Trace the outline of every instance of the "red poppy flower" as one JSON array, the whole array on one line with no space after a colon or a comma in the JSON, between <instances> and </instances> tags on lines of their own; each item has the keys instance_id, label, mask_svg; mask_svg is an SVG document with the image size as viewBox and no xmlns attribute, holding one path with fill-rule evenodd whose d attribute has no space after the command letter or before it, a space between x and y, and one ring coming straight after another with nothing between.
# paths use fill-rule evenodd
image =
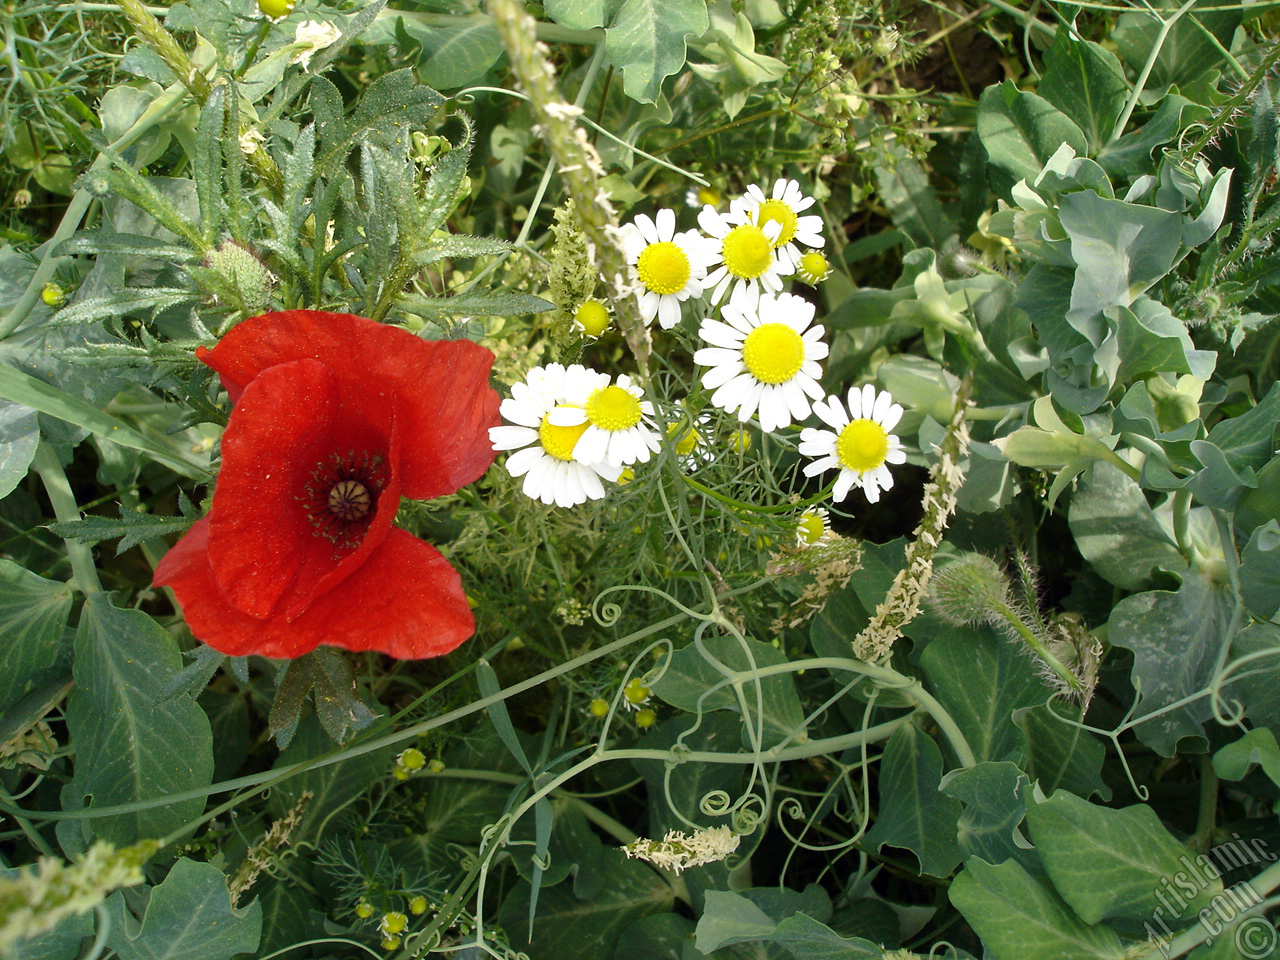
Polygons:
<instances>
[{"instance_id":1,"label":"red poppy flower","mask_svg":"<svg viewBox=\"0 0 1280 960\"><path fill-rule=\"evenodd\" d=\"M428 499L451 493L481 476L495 457L486 433L498 421L499 396L487 385L494 354L470 341L429 341L358 316L299 310L268 314L242 321L211 350L197 349L198 358L218 372L235 405L222 441L222 464L210 510L166 555L155 571L154 583L173 587L194 635L225 654L297 657L325 644L356 650L377 650L405 660L449 653L474 632L474 621L457 572L432 546L392 525L401 497Z\"/></svg>"}]
</instances>

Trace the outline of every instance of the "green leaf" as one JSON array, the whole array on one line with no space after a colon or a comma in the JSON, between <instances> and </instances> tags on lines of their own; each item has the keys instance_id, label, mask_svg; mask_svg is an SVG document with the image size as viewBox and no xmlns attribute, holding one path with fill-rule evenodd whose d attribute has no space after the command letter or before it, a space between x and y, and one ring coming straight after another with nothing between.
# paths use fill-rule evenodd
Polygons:
<instances>
[{"instance_id":1,"label":"green leaf","mask_svg":"<svg viewBox=\"0 0 1280 960\"><path fill-rule=\"evenodd\" d=\"M416 314L429 319L451 316L520 316L554 310L554 304L540 297L522 293L500 290L481 293L468 293L446 298L439 298L410 294L399 299L398 303L400 312Z\"/></svg>"},{"instance_id":2,"label":"green leaf","mask_svg":"<svg viewBox=\"0 0 1280 960\"><path fill-rule=\"evenodd\" d=\"M1142 126L1104 147L1097 156L1097 160L1109 176L1118 181L1132 181L1143 175L1152 173L1156 167L1151 155L1155 149L1171 141L1188 126L1183 117L1199 119L1208 114L1205 108L1178 95L1168 95L1161 101L1158 109Z\"/></svg>"},{"instance_id":3,"label":"green leaf","mask_svg":"<svg viewBox=\"0 0 1280 960\"><path fill-rule=\"evenodd\" d=\"M133 513L123 508L120 518L89 516L77 521L50 524L49 529L59 537L85 543L92 543L121 538L116 550L117 556L134 546L162 537L185 532L194 523L193 519L184 517L160 517Z\"/></svg>"},{"instance_id":4,"label":"green leaf","mask_svg":"<svg viewBox=\"0 0 1280 960\"><path fill-rule=\"evenodd\" d=\"M962 812L959 802L938 790L942 774L942 755L932 738L909 723L895 731L885 748L881 763L877 819L862 841L868 849L879 851L885 844L908 849L917 855L923 875L946 878L962 858L956 836L956 825Z\"/></svg>"},{"instance_id":5,"label":"green leaf","mask_svg":"<svg viewBox=\"0 0 1280 960\"><path fill-rule=\"evenodd\" d=\"M1177 592L1151 591L1126 598L1114 607L1107 628L1111 644L1131 649L1135 655L1130 680L1141 692L1136 731L1138 738L1164 756L1174 756L1180 737L1203 737L1202 721L1212 714L1210 701L1204 697L1155 716L1150 716L1186 698L1209 688L1221 642L1230 619L1231 599L1223 591L1208 584L1201 576L1187 576Z\"/></svg>"},{"instance_id":6,"label":"green leaf","mask_svg":"<svg viewBox=\"0 0 1280 960\"><path fill-rule=\"evenodd\" d=\"M877 960L885 952L878 945L860 938L844 939L797 904L782 917L768 913L747 896L725 891L707 891L702 917L697 924L695 946L703 955L726 946L745 943L776 944L784 947L798 960Z\"/></svg>"},{"instance_id":7,"label":"green leaf","mask_svg":"<svg viewBox=\"0 0 1280 960\"><path fill-rule=\"evenodd\" d=\"M1259 469L1271 460L1275 452L1277 424L1280 424L1280 382L1272 384L1266 396L1251 409L1243 414L1219 422L1209 433L1208 440L1224 453L1229 464L1236 470L1247 468Z\"/></svg>"},{"instance_id":8,"label":"green leaf","mask_svg":"<svg viewBox=\"0 0 1280 960\"><path fill-rule=\"evenodd\" d=\"M1233 781L1243 780L1256 764L1278 786L1280 786L1280 747L1273 732L1265 727L1249 731L1239 739L1218 750L1213 757L1214 772L1221 778Z\"/></svg>"},{"instance_id":9,"label":"green leaf","mask_svg":"<svg viewBox=\"0 0 1280 960\"><path fill-rule=\"evenodd\" d=\"M142 451L184 476L203 480L207 478L207 470L183 459L175 450L168 450L106 413L38 379L6 365L0 363L0 398L7 399L83 428L119 445Z\"/></svg>"},{"instance_id":10,"label":"green leaf","mask_svg":"<svg viewBox=\"0 0 1280 960\"><path fill-rule=\"evenodd\" d=\"M145 913L140 922L127 909L122 893L113 894L107 903L113 920L107 944L123 960L225 960L237 954L255 953L259 945L262 923L262 908L256 901L243 909L232 909L225 875L215 866L182 858L177 861L164 881L152 889Z\"/></svg>"},{"instance_id":11,"label":"green leaf","mask_svg":"<svg viewBox=\"0 0 1280 960\"><path fill-rule=\"evenodd\" d=\"M0 500L12 492L26 476L39 444L40 434L36 413L26 406L6 400L0 400Z\"/></svg>"},{"instance_id":12,"label":"green leaf","mask_svg":"<svg viewBox=\"0 0 1280 960\"><path fill-rule=\"evenodd\" d=\"M756 669L787 663L787 657L772 646L748 639L740 640L731 636L704 637L700 645L695 643L675 652L667 670L653 686L653 693L671 705L691 713L727 710L742 713L744 703L746 717L752 729L760 729L760 748L766 750L777 745L803 743L807 739L803 709L791 674L777 674L757 679L751 676ZM738 675L734 681L725 684L726 672ZM748 729L743 729L744 742L748 742Z\"/></svg>"},{"instance_id":13,"label":"green leaf","mask_svg":"<svg viewBox=\"0 0 1280 960\"><path fill-rule=\"evenodd\" d=\"M498 920L507 929L512 946L532 957L553 957L559 960L598 960L602 957L612 957L623 931L645 915L669 912L672 902L671 888L646 865L627 859L618 850L605 850L599 868L598 894L590 898L578 898L566 883L542 890L531 937L525 937L527 910L531 887L522 879L511 888L498 913Z\"/></svg>"},{"instance_id":14,"label":"green leaf","mask_svg":"<svg viewBox=\"0 0 1280 960\"><path fill-rule=\"evenodd\" d=\"M700 956L693 944L695 933L695 923L688 918L678 914L670 913L651 915L643 918L627 927L622 933L613 960L700 960Z\"/></svg>"},{"instance_id":15,"label":"green leaf","mask_svg":"<svg viewBox=\"0 0 1280 960\"><path fill-rule=\"evenodd\" d=\"M621 5L621 0L546 0L545 9L548 16L563 26L573 29L585 30L606 26L611 20L615 12Z\"/></svg>"},{"instance_id":16,"label":"green leaf","mask_svg":"<svg viewBox=\"0 0 1280 960\"><path fill-rule=\"evenodd\" d=\"M369 142L392 148L397 138L403 139L410 130L432 127L431 120L446 100L438 92L415 81L411 67L380 75L364 92L354 113L347 120L339 120L332 116L333 104L329 102L322 110L317 108L317 125L325 143L325 149L315 161L316 175L327 176L334 165L347 155L356 143ZM321 96L327 96L328 91L321 86Z\"/></svg>"},{"instance_id":17,"label":"green leaf","mask_svg":"<svg viewBox=\"0 0 1280 960\"><path fill-rule=\"evenodd\" d=\"M4 668L0 673L0 716L6 713L32 690L64 675L69 664L68 650L63 638L72 603L72 594L68 584L39 577L10 560L0 559L0 637L4 637Z\"/></svg>"},{"instance_id":18,"label":"green leaf","mask_svg":"<svg viewBox=\"0 0 1280 960\"><path fill-rule=\"evenodd\" d=\"M956 722L977 760L1000 760L1013 749L1018 739L1018 731L1011 718L1015 710L1042 702L1046 695L1045 686L1037 676L1029 658L1008 641L997 636L988 628L976 643L972 635L949 632L938 636L929 643L920 658L920 664L928 680L928 687Z\"/></svg>"},{"instance_id":19,"label":"green leaf","mask_svg":"<svg viewBox=\"0 0 1280 960\"><path fill-rule=\"evenodd\" d=\"M51 930L33 937L21 937L13 947L13 960L75 960L82 955L82 941L94 934L94 917L92 913L83 913L65 917ZM18 877L18 869L0 868L0 878L12 879Z\"/></svg>"},{"instance_id":20,"label":"green leaf","mask_svg":"<svg viewBox=\"0 0 1280 960\"><path fill-rule=\"evenodd\" d=\"M686 60L686 38L701 36L709 26L706 0L623 0L614 23L606 32L605 51L610 63L622 72L624 93L632 99L642 103L655 103L660 95L663 81L683 67Z\"/></svg>"},{"instance_id":21,"label":"green leaf","mask_svg":"<svg viewBox=\"0 0 1280 960\"><path fill-rule=\"evenodd\" d=\"M1148 84L1148 90L1173 85L1187 86L1210 70L1224 66L1222 51L1230 48L1234 32L1241 22L1241 9L1213 10L1217 5L1227 6L1226 1L1202 0L1173 26L1160 48ZM1152 12L1132 12L1121 14L1110 37L1126 64L1136 72L1142 70L1156 42L1161 26L1156 16L1167 18L1173 15L1178 5L1168 4L1157 8Z\"/></svg>"},{"instance_id":22,"label":"green leaf","mask_svg":"<svg viewBox=\"0 0 1280 960\"><path fill-rule=\"evenodd\" d=\"M1059 704L1052 709L1043 704L1016 712L1015 719L1023 733L1023 770L1046 794L1062 787L1078 796L1089 797L1096 792L1105 800L1112 794L1102 779L1101 772L1106 753L1103 744L1092 734L1078 725L1082 719L1080 708ZM1058 719L1059 714L1064 714L1066 719Z\"/></svg>"},{"instance_id":23,"label":"green leaf","mask_svg":"<svg viewBox=\"0 0 1280 960\"><path fill-rule=\"evenodd\" d=\"M175 638L142 611L113 607L105 593L86 598L76 636L74 674L77 685L67 702L67 722L77 749L72 789L86 807L102 807L158 798L207 786L212 777L212 738L207 716L193 701L183 698L160 703L160 693L170 678L182 668ZM83 821L93 835L121 846L143 839L162 837L193 819L204 807L204 797Z\"/></svg>"},{"instance_id":24,"label":"green leaf","mask_svg":"<svg viewBox=\"0 0 1280 960\"><path fill-rule=\"evenodd\" d=\"M979 100L977 123L978 134L987 153L989 164L1003 172L1011 183L1022 179L1033 180L1054 153L1064 144L1070 145L1079 156L1087 153L1087 142L1079 127L1065 114L1037 94L1019 91L1011 80L985 89Z\"/></svg>"},{"instance_id":25,"label":"green leaf","mask_svg":"<svg viewBox=\"0 0 1280 960\"><path fill-rule=\"evenodd\" d=\"M1081 554L1104 579L1126 590L1139 590L1148 585L1156 571L1182 572L1188 564L1173 540L1160 524L1137 483L1111 464L1099 462L1085 476L1072 499L1068 516L1071 530Z\"/></svg>"},{"instance_id":26,"label":"green leaf","mask_svg":"<svg viewBox=\"0 0 1280 960\"><path fill-rule=\"evenodd\" d=\"M193 262L200 259L200 254L188 246L172 243L150 236L101 230L80 232L57 246L54 252L55 256L94 255L110 255L148 258L177 263Z\"/></svg>"},{"instance_id":27,"label":"green leaf","mask_svg":"<svg viewBox=\"0 0 1280 960\"><path fill-rule=\"evenodd\" d=\"M914 159L904 157L891 165L875 167L875 172L879 188L879 195L889 209L894 224L919 247L942 247L955 231L954 226L943 209L923 167Z\"/></svg>"},{"instance_id":28,"label":"green leaf","mask_svg":"<svg viewBox=\"0 0 1280 960\"><path fill-rule=\"evenodd\" d=\"M1060 24L1053 47L1045 54L1046 69L1036 91L1050 103L1075 120L1088 141L1090 154L1095 155L1108 140L1126 102L1130 89L1119 59L1111 52L1091 41L1076 39L1071 30Z\"/></svg>"},{"instance_id":29,"label":"green leaf","mask_svg":"<svg viewBox=\"0 0 1280 960\"><path fill-rule=\"evenodd\" d=\"M1120 361L1115 377L1118 382L1131 382L1144 375L1162 372L1190 374L1201 380L1208 380L1215 370L1217 355L1214 351L1196 350L1184 322L1175 317L1165 305L1147 296L1140 296L1128 308L1120 307L1114 312L1118 321L1117 340Z\"/></svg>"},{"instance_id":30,"label":"green leaf","mask_svg":"<svg viewBox=\"0 0 1280 960\"><path fill-rule=\"evenodd\" d=\"M1024 790L1031 783L1015 763L984 761L973 767L955 770L943 778L940 789L946 794L962 802L965 808L957 824L957 837L960 849L966 860L977 857L989 863L998 864L1010 859L1017 860L1028 866L1035 861L1018 844L1015 836L1025 815Z\"/></svg>"},{"instance_id":31,"label":"green leaf","mask_svg":"<svg viewBox=\"0 0 1280 960\"><path fill-rule=\"evenodd\" d=\"M104 296L79 299L58 312L49 323L54 326L82 325L97 323L103 320L134 314L151 318L161 311L180 303L197 301L199 297L193 289L177 287L157 287L148 289L129 288Z\"/></svg>"},{"instance_id":32,"label":"green leaf","mask_svg":"<svg viewBox=\"0 0 1280 960\"><path fill-rule=\"evenodd\" d=\"M702 917L698 920L695 946L704 954L729 944L769 939L777 925L776 921L749 899L736 893L715 890L706 892Z\"/></svg>"},{"instance_id":33,"label":"green leaf","mask_svg":"<svg viewBox=\"0 0 1280 960\"><path fill-rule=\"evenodd\" d=\"M1261 619L1272 620L1280 609L1280 523L1273 519L1254 529L1241 555L1240 577L1242 597L1252 613Z\"/></svg>"},{"instance_id":34,"label":"green leaf","mask_svg":"<svg viewBox=\"0 0 1280 960\"><path fill-rule=\"evenodd\" d=\"M1280 685L1275 682L1276 665L1280 663L1280 629L1271 623L1257 622L1245 627L1233 638L1231 654L1233 661L1243 657L1253 656L1232 673L1229 684L1224 687L1223 695L1227 702L1239 701L1251 721L1257 726L1280 730Z\"/></svg>"},{"instance_id":35,"label":"green leaf","mask_svg":"<svg viewBox=\"0 0 1280 960\"><path fill-rule=\"evenodd\" d=\"M952 884L949 893L950 899L982 939L986 960L1119 960L1126 954L1118 936L1107 927L1087 925L1081 921L1055 893L1013 860L994 866L976 858L967 861L965 869Z\"/></svg>"},{"instance_id":36,"label":"green leaf","mask_svg":"<svg viewBox=\"0 0 1280 960\"><path fill-rule=\"evenodd\" d=\"M1149 919L1161 904L1159 895L1168 896L1160 883L1189 868L1191 851L1172 836L1151 807L1139 803L1119 810L1096 805L1064 791L1057 791L1047 800L1027 804L1027 821L1033 840L1057 891L1086 923L1095 924L1106 918ZM1215 877L1198 891L1186 910L1190 916L1222 890L1222 883Z\"/></svg>"},{"instance_id":37,"label":"green leaf","mask_svg":"<svg viewBox=\"0 0 1280 960\"><path fill-rule=\"evenodd\" d=\"M502 43L493 20L486 16L478 16L472 22L446 27L424 25L407 18L400 18L404 31L422 46L418 69L423 82L434 88L453 89L464 86L479 79L492 68L503 53Z\"/></svg>"}]
</instances>

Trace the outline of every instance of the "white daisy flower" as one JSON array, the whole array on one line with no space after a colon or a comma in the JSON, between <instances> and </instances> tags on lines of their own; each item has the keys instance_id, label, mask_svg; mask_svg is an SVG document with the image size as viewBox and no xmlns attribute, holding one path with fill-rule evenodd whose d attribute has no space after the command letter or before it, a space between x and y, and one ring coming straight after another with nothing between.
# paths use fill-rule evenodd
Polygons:
<instances>
[{"instance_id":1,"label":"white daisy flower","mask_svg":"<svg viewBox=\"0 0 1280 960\"><path fill-rule=\"evenodd\" d=\"M704 288L712 289L711 302L717 305L732 284L734 290L747 289L759 293L763 287L764 291L776 293L782 290L782 278L794 272L790 262L782 259L774 248L782 228L777 221L769 220L760 225L748 222L747 215L735 202L723 216L710 206L704 206L698 217L699 225L715 242L711 264L721 263L704 278Z\"/></svg>"},{"instance_id":2,"label":"white daisy flower","mask_svg":"<svg viewBox=\"0 0 1280 960\"><path fill-rule=\"evenodd\" d=\"M804 475L811 477L837 466L840 470L833 491L833 501L842 501L854 484L861 487L870 503L878 502L880 491L892 488L892 476L886 464L902 464L906 457L899 438L890 432L900 420L904 409L885 391L878 392L869 384L860 388L854 387L849 390L847 410L838 397L830 397L813 403L813 412L835 431L807 427L802 432L798 450L802 455L819 458L804 467Z\"/></svg>"},{"instance_id":3,"label":"white daisy flower","mask_svg":"<svg viewBox=\"0 0 1280 960\"><path fill-rule=\"evenodd\" d=\"M780 258L785 260L791 269L786 272L794 273L798 267L802 254L797 244L812 248L821 248L826 241L822 234L823 224L821 217L816 215L800 216L801 212L811 207L816 200L803 194L798 181L779 178L773 185L771 196L766 198L762 188L753 184L747 188L747 193L733 201L731 208L736 207L746 218L746 222L762 226L770 222L779 224L779 232L773 243Z\"/></svg>"},{"instance_id":4,"label":"white daisy flower","mask_svg":"<svg viewBox=\"0 0 1280 960\"><path fill-rule=\"evenodd\" d=\"M642 392L624 373L611 385L609 375L587 370L585 376L566 378L564 403L549 413L550 422L558 427L573 428L585 427L573 450L574 459L588 463L606 463L620 467L637 462L646 462L661 446L659 435L644 421L655 413L651 403L642 399Z\"/></svg>"},{"instance_id":5,"label":"white daisy flower","mask_svg":"<svg viewBox=\"0 0 1280 960\"><path fill-rule=\"evenodd\" d=\"M647 323L656 316L664 330L674 327L680 320L680 303L703 292L705 285L704 279L712 256L706 241L696 230L675 233L675 215L671 209L663 208L656 214L656 221L643 214L621 228L623 249L629 263L634 267L642 289L638 294L640 311Z\"/></svg>"},{"instance_id":6,"label":"white daisy flower","mask_svg":"<svg viewBox=\"0 0 1280 960\"><path fill-rule=\"evenodd\" d=\"M709 318L703 321L698 335L709 345L695 352L693 362L710 368L702 377L703 386L714 391L710 403L729 412L737 411L739 421L747 422L758 410L761 429L768 434L810 416L811 398L818 401L824 394L818 382L822 371L817 361L828 356L828 347L822 340L824 326L810 326L815 307L798 296L761 294L740 286L720 312L724 322Z\"/></svg>"},{"instance_id":7,"label":"white daisy flower","mask_svg":"<svg viewBox=\"0 0 1280 960\"><path fill-rule=\"evenodd\" d=\"M830 531L831 525L828 511L821 507L812 507L803 512L796 525L796 531L797 547L804 548L811 546L822 540Z\"/></svg>"},{"instance_id":8,"label":"white daisy flower","mask_svg":"<svg viewBox=\"0 0 1280 960\"><path fill-rule=\"evenodd\" d=\"M501 451L516 451L507 458L506 467L512 477L524 477L523 492L531 498L562 507L572 507L591 499L601 499L606 495L601 479L616 481L622 467L605 463L584 463L574 458L574 449L590 423L563 426L553 422L553 413L559 420L567 389L578 392L581 383L593 373L577 363L567 368L557 363L531 369L523 382L512 385L510 398L501 402L500 413L510 424L490 428L489 436L493 449ZM566 419L576 415L575 411L562 414Z\"/></svg>"}]
</instances>

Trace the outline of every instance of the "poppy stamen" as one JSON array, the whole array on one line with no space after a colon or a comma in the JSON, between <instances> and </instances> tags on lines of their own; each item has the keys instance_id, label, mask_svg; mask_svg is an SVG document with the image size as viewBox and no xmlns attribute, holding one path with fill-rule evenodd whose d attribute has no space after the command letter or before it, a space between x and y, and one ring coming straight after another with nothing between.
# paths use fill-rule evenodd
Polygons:
<instances>
[{"instance_id":1,"label":"poppy stamen","mask_svg":"<svg viewBox=\"0 0 1280 960\"><path fill-rule=\"evenodd\" d=\"M340 551L359 546L370 523L379 496L386 484L383 458L377 454L348 452L333 454L314 469L300 499L306 515L317 535L331 542Z\"/></svg>"}]
</instances>

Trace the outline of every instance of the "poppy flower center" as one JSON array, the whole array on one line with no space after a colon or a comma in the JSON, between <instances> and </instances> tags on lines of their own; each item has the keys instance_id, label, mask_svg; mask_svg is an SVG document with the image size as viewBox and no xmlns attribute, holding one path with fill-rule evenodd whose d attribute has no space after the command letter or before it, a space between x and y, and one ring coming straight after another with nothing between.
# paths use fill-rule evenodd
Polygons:
<instances>
[{"instance_id":1,"label":"poppy flower center","mask_svg":"<svg viewBox=\"0 0 1280 960\"><path fill-rule=\"evenodd\" d=\"M637 261L637 272L640 279L648 289L661 295L676 294L687 285L691 274L691 266L687 255L676 243L668 241L650 244L640 254Z\"/></svg>"},{"instance_id":2,"label":"poppy flower center","mask_svg":"<svg viewBox=\"0 0 1280 960\"><path fill-rule=\"evenodd\" d=\"M796 375L802 367L805 357L804 341L796 331L785 324L773 322L760 325L748 334L743 344L743 361L749 372L760 382L770 384L784 383Z\"/></svg>"},{"instance_id":3,"label":"poppy flower center","mask_svg":"<svg viewBox=\"0 0 1280 960\"><path fill-rule=\"evenodd\" d=\"M795 235L798 224L798 216L787 203L777 199L770 199L760 205L757 215L757 222L762 226L767 222L772 221L778 224L780 228L780 233L773 243L775 247L788 243Z\"/></svg>"},{"instance_id":4,"label":"poppy flower center","mask_svg":"<svg viewBox=\"0 0 1280 960\"><path fill-rule=\"evenodd\" d=\"M383 458L375 454L348 452L334 454L313 469L301 498L306 516L316 535L328 540L341 550L359 546L372 519L379 495L385 487L387 478Z\"/></svg>"},{"instance_id":5,"label":"poppy flower center","mask_svg":"<svg viewBox=\"0 0 1280 960\"><path fill-rule=\"evenodd\" d=\"M730 273L736 277L747 279L756 279L767 271L773 262L773 243L760 227L748 224L744 224L734 228L727 233L723 240L722 255L725 265Z\"/></svg>"},{"instance_id":6,"label":"poppy flower center","mask_svg":"<svg viewBox=\"0 0 1280 960\"><path fill-rule=\"evenodd\" d=\"M836 455L841 465L850 470L861 473L876 469L884 463L889 451L889 438L887 433L879 423L872 419L863 418L851 421L841 432L836 443Z\"/></svg>"}]
</instances>

